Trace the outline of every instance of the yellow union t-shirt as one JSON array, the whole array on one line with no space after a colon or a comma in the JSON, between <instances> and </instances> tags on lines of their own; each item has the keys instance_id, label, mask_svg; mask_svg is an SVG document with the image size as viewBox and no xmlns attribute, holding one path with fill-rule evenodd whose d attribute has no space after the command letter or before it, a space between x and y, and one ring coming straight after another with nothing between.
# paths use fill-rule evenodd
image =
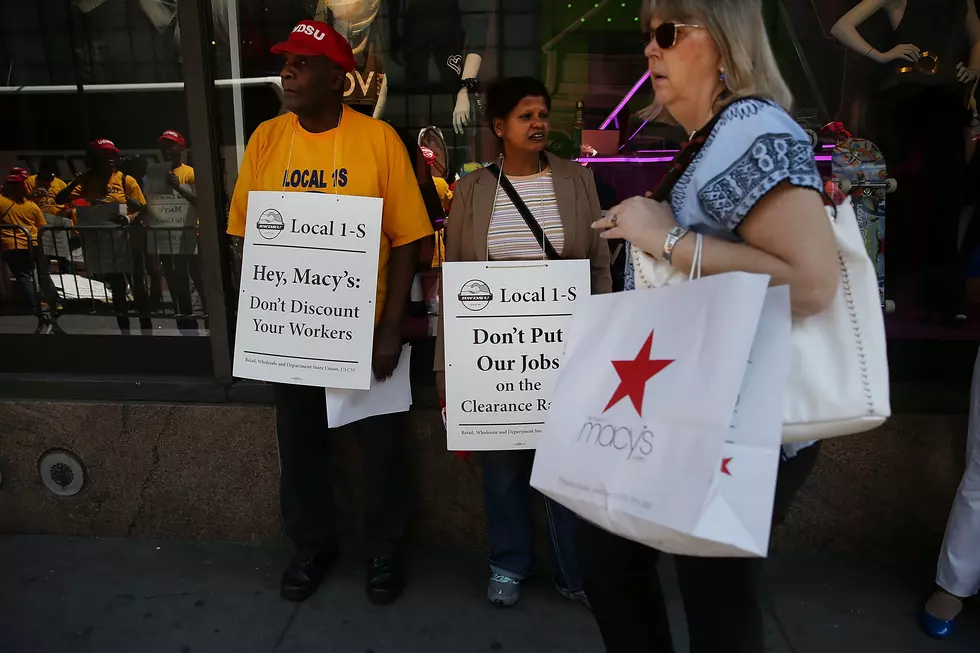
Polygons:
<instances>
[{"instance_id":1,"label":"yellow union t-shirt","mask_svg":"<svg viewBox=\"0 0 980 653\"><path fill-rule=\"evenodd\" d=\"M72 212L70 208L56 203L55 200L56 195L66 188L67 184L62 180L56 177L52 180L48 186L41 186L37 174L29 176L26 182L29 196L39 187L45 191L45 195L37 197L32 200L41 208L43 212L67 218L72 218Z\"/></svg>"},{"instance_id":2,"label":"yellow union t-shirt","mask_svg":"<svg viewBox=\"0 0 980 653\"><path fill-rule=\"evenodd\" d=\"M33 246L38 246L38 230L47 225L42 211L33 201L27 200L16 202L6 196L0 195L0 222L10 225L16 225L24 229L0 229L0 250L19 250L28 248L26 230L29 234Z\"/></svg>"},{"instance_id":3,"label":"yellow union t-shirt","mask_svg":"<svg viewBox=\"0 0 980 653\"><path fill-rule=\"evenodd\" d=\"M244 237L248 192L254 190L274 191L279 190L331 193L384 199L379 262L376 321L380 318L386 295L388 265L391 248L405 245L431 235L433 231L407 151L394 129L387 124L348 109L343 114L339 128L318 134L307 132L292 112L261 123L249 140L234 191L227 232L232 235Z\"/></svg>"}]
</instances>

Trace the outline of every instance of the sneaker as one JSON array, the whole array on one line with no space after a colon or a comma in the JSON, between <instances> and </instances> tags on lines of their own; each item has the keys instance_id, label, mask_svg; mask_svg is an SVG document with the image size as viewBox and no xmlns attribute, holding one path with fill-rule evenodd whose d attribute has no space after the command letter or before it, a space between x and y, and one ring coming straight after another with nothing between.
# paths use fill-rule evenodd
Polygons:
<instances>
[{"instance_id":1,"label":"sneaker","mask_svg":"<svg viewBox=\"0 0 980 653\"><path fill-rule=\"evenodd\" d=\"M496 606L503 607L510 607L514 605L519 601L521 594L521 581L517 579L498 573L493 573L490 578L487 593L487 599Z\"/></svg>"},{"instance_id":2,"label":"sneaker","mask_svg":"<svg viewBox=\"0 0 980 653\"><path fill-rule=\"evenodd\" d=\"M584 590L572 591L562 587L556 586L557 591L564 597L574 602L580 603L582 604L591 611L591 607L585 592Z\"/></svg>"}]
</instances>

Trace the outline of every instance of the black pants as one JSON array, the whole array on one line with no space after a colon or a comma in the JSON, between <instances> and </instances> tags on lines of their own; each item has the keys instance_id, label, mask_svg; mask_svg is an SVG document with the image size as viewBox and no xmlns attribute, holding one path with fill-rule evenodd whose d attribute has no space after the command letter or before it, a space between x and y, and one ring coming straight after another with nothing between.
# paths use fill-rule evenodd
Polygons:
<instances>
[{"instance_id":1,"label":"black pants","mask_svg":"<svg viewBox=\"0 0 980 653\"><path fill-rule=\"evenodd\" d=\"M187 316L194 315L192 291L192 281L198 292L203 309L206 313L206 307L202 275L198 255L162 254L159 258L165 278L175 306L175 311L178 315L176 321L179 329L196 329L198 325L196 319Z\"/></svg>"},{"instance_id":2,"label":"black pants","mask_svg":"<svg viewBox=\"0 0 980 653\"><path fill-rule=\"evenodd\" d=\"M575 543L585 588L608 653L674 653L665 603L656 567L660 552L610 533L579 519ZM744 558L703 558L676 556L675 562L690 635L691 653L762 653L765 649L761 608L759 604L758 574L763 560ZM815 463L819 448L818 444L803 450L794 458L782 461L779 469L773 515L774 526L782 522L794 497L809 475Z\"/></svg>"},{"instance_id":3,"label":"black pants","mask_svg":"<svg viewBox=\"0 0 980 653\"><path fill-rule=\"evenodd\" d=\"M335 525L336 516L329 460L329 441L324 390L320 388L280 384L275 384L276 425L281 467L280 499L285 532L300 552L324 551L336 541ZM409 506L406 462L403 452L403 438L399 415L385 415L361 421L354 425L360 443L363 468L365 513L364 534L366 552L369 557L391 555L398 552L406 530Z\"/></svg>"},{"instance_id":4,"label":"black pants","mask_svg":"<svg viewBox=\"0 0 980 653\"><path fill-rule=\"evenodd\" d=\"M18 285L24 300L32 311L37 310L37 302L33 277L31 253L28 249L9 249L2 252L3 261L7 266Z\"/></svg>"}]
</instances>

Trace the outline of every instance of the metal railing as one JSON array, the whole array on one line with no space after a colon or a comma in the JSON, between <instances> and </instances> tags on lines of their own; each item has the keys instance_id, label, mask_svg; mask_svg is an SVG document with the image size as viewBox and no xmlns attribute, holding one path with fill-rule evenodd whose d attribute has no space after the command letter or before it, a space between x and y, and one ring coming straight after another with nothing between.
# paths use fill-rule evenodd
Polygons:
<instances>
[{"instance_id":1,"label":"metal railing","mask_svg":"<svg viewBox=\"0 0 980 653\"><path fill-rule=\"evenodd\" d=\"M91 315L114 316L120 319L135 317L142 321L157 318L193 321L208 319L199 249L198 228L194 226L167 227L132 225L74 225L65 217L63 223L47 225L38 230L38 246L34 247L27 229L14 225L0 225L0 229L20 229L29 245L30 276L35 302L16 301L15 293L11 293L12 301L0 300L0 314L36 314L40 321L56 322L61 315ZM58 222L57 216L47 215L51 223ZM18 272L22 273L21 262L17 262Z\"/></svg>"}]
</instances>

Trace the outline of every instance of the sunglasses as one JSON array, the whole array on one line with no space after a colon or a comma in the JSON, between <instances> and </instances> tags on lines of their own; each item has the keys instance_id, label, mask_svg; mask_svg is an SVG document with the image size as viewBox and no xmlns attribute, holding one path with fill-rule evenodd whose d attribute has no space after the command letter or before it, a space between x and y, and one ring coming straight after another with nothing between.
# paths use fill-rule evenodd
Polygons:
<instances>
[{"instance_id":1,"label":"sunglasses","mask_svg":"<svg viewBox=\"0 0 980 653\"><path fill-rule=\"evenodd\" d=\"M655 40L660 49L665 50L673 47L676 43L678 32L678 28L699 28L703 26L692 24L687 24L672 22L663 22L652 33L648 32L644 34L644 47L650 43L651 38Z\"/></svg>"}]
</instances>

